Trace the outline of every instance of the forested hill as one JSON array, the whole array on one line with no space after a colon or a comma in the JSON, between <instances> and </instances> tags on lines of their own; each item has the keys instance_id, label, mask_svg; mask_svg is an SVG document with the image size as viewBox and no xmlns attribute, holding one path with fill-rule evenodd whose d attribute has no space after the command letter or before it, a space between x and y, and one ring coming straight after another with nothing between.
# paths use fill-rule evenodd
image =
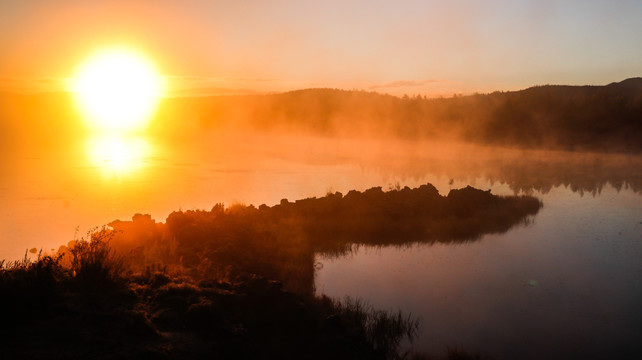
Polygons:
<instances>
[{"instance_id":1,"label":"forested hill","mask_svg":"<svg viewBox=\"0 0 642 360\"><path fill-rule=\"evenodd\" d=\"M634 78L603 86L538 86L515 92L497 92L447 98L429 99L420 96L398 97L370 92L329 89L309 89L269 95L208 97L200 98L177 98L166 101L161 115L167 124L175 116L187 117L194 116L202 126L247 123L262 130L301 132L333 136L361 137L366 136L392 136L407 139L435 139L440 138L514 147L627 152L642 152L642 78Z\"/></svg>"}]
</instances>

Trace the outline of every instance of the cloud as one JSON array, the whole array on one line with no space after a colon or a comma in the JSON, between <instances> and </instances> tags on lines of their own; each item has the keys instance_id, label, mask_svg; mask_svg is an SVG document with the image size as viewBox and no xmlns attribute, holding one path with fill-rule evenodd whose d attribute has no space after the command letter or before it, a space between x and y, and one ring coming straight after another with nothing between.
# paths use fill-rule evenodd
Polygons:
<instances>
[{"instance_id":1,"label":"cloud","mask_svg":"<svg viewBox=\"0 0 642 360\"><path fill-rule=\"evenodd\" d=\"M442 80L432 79L425 79L421 80L399 80L381 84L373 85L368 88L372 89L387 88L412 87L417 87L426 85L439 82L442 82Z\"/></svg>"},{"instance_id":2,"label":"cloud","mask_svg":"<svg viewBox=\"0 0 642 360\"><path fill-rule=\"evenodd\" d=\"M30 77L0 77L0 91L25 94L31 94L43 92L55 92L66 91L66 86L67 78L40 77L36 78Z\"/></svg>"},{"instance_id":3,"label":"cloud","mask_svg":"<svg viewBox=\"0 0 642 360\"><path fill-rule=\"evenodd\" d=\"M269 78L259 78L237 77L219 77L197 76L178 76L167 76L167 80L176 81L187 83L237 83L241 82L246 83L256 83L273 82L278 80Z\"/></svg>"},{"instance_id":4,"label":"cloud","mask_svg":"<svg viewBox=\"0 0 642 360\"><path fill-rule=\"evenodd\" d=\"M232 95L250 95L259 94L262 92L255 90L243 88L232 88L210 87L200 87L198 88L187 88L171 92L170 96L182 97L185 96L209 96Z\"/></svg>"},{"instance_id":5,"label":"cloud","mask_svg":"<svg viewBox=\"0 0 642 360\"><path fill-rule=\"evenodd\" d=\"M227 81L244 82L251 82L249 83L256 82L273 82L278 80L271 78L239 78L225 77L227 78L222 78Z\"/></svg>"},{"instance_id":6,"label":"cloud","mask_svg":"<svg viewBox=\"0 0 642 360\"><path fill-rule=\"evenodd\" d=\"M198 96L221 95L245 95L269 92L273 91L272 86L274 86L276 79L258 78L244 78L222 77L192 76L167 76L166 79L171 84L169 94L171 96Z\"/></svg>"}]
</instances>

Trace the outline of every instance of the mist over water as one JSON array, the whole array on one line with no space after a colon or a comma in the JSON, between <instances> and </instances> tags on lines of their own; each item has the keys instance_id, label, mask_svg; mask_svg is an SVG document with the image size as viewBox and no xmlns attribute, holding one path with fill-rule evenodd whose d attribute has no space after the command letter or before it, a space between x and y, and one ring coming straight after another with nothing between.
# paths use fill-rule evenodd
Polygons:
<instances>
[{"instance_id":1,"label":"mist over water","mask_svg":"<svg viewBox=\"0 0 642 360\"><path fill-rule=\"evenodd\" d=\"M294 200L338 191L363 190L372 187L416 186L430 182L444 195L451 189L472 185L482 189L493 188L493 193L506 195L519 193L546 194L556 189L579 194L597 195L608 185L622 192L638 194L642 188L641 159L636 156L515 150L451 143L408 143L400 141L337 139L306 136L265 136L261 133L209 134L208 141L197 143L171 143L159 138L144 138L145 154L126 154L134 158L117 160L108 152L131 143L141 146L141 140L123 140L124 144L105 148L106 154L92 152L92 139L80 138L64 147L32 147L4 152L6 175L0 181L0 192L4 205L0 238L5 258L21 257L27 247L50 249L73 238L78 227L81 234L93 226L99 226L116 219L129 219L134 213L147 213L162 221L170 212L180 209L209 209L214 203L276 204L283 198ZM117 161L134 162L118 169Z\"/></svg>"}]
</instances>

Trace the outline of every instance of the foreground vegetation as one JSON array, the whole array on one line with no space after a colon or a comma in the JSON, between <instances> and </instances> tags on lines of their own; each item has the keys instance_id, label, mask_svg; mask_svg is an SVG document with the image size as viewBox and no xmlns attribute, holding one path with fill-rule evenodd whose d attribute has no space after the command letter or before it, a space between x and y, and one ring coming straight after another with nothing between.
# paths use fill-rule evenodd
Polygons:
<instances>
[{"instance_id":1,"label":"foreground vegetation","mask_svg":"<svg viewBox=\"0 0 642 360\"><path fill-rule=\"evenodd\" d=\"M27 260L3 265L0 275L0 310L4 325L0 331L3 355L13 359L117 359L130 358L185 359L208 358L241 359L390 359L397 358L401 339L414 337L418 325L416 321L402 315L372 310L359 301L347 300L342 303L323 297L299 296L283 290L280 283L255 276L228 282L205 277L199 281L184 274L163 272L130 273L121 267L122 261L110 251L108 244L99 234L88 241L80 240L68 259L61 257L42 257L33 263Z\"/></svg>"},{"instance_id":2,"label":"foreground vegetation","mask_svg":"<svg viewBox=\"0 0 642 360\"><path fill-rule=\"evenodd\" d=\"M380 188L290 202L285 199L273 207L234 206L226 208L220 203L210 211L173 212L164 223L157 223L147 215L135 215L132 221L118 221L64 246L54 255L0 264L0 315L5 325L0 331L3 353L10 358L62 359L77 358L111 359L132 358L185 359L208 358L261 359L426 359L424 355L408 353L402 344L416 336L419 324L413 317L373 309L363 302L347 299L341 302L314 293L314 260L316 254L337 255L346 253L355 245L385 246L418 243L473 241L485 233L505 231L537 212L542 204L532 197L500 197L470 187L442 196L430 184L414 189L394 189L384 193ZM453 359L472 358L457 348L449 350L448 357Z\"/></svg>"}]
</instances>

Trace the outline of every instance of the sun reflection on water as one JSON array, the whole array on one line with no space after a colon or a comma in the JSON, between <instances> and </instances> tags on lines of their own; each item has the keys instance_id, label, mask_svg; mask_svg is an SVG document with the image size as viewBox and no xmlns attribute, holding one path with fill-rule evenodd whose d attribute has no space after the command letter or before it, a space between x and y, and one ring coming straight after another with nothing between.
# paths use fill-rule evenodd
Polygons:
<instances>
[{"instance_id":1,"label":"sun reflection on water","mask_svg":"<svg viewBox=\"0 0 642 360\"><path fill-rule=\"evenodd\" d=\"M87 145L87 152L89 160L92 164L100 169L104 177L120 177L133 174L145 166L147 159L152 155L152 147L146 139L138 137L101 136L89 138Z\"/></svg>"}]
</instances>

